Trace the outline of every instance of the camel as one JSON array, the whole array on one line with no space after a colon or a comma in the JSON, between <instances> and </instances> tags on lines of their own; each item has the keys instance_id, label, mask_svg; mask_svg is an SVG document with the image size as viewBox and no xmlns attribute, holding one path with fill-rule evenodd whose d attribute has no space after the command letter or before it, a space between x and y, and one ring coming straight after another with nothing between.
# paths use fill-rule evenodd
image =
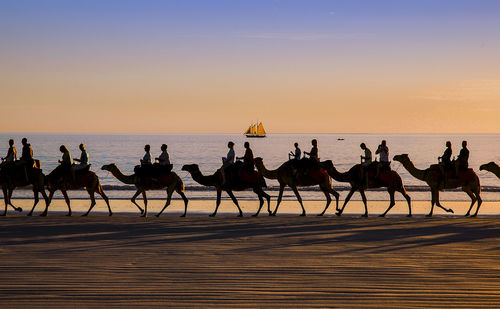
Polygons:
<instances>
[{"instance_id":1,"label":"camel","mask_svg":"<svg viewBox=\"0 0 500 309\"><path fill-rule=\"evenodd\" d=\"M160 212L155 217L159 217L170 204L172 195L175 190L183 199L185 206L184 212L180 217L185 217L187 213L188 200L184 193L184 185L180 177L173 171L166 174L162 174L155 180L145 181L135 174L129 175L123 174L116 164L112 163L107 165L102 166L102 170L109 171L115 178L124 183L133 185L138 189L131 199L131 201L140 211L142 217L147 217L148 212L146 191L151 190L158 190L166 188L167 194L167 199L166 203ZM144 210L137 204L136 200L137 196L142 193L144 203Z\"/></svg>"},{"instance_id":2,"label":"camel","mask_svg":"<svg viewBox=\"0 0 500 309\"><path fill-rule=\"evenodd\" d=\"M416 178L427 183L431 190L431 209L427 217L432 217L434 206L435 204L447 212L453 213L453 210L444 208L440 203L439 198L439 191L445 189L451 189L459 187L468 194L472 201L470 207L465 216L469 216L472 208L477 200L477 207L476 211L472 217L478 216L477 215L482 202L480 195L481 188L479 179L476 173L472 169L468 169L465 171L458 171L458 177L454 177L448 176L446 183L438 165L432 165L428 168L424 170L417 169L407 154L395 155L393 160L400 162L409 173ZM449 175L454 171L448 171Z\"/></svg>"},{"instance_id":3,"label":"camel","mask_svg":"<svg viewBox=\"0 0 500 309\"><path fill-rule=\"evenodd\" d=\"M49 192L49 205L52 200L55 191L60 190L63 195L68 208L68 212L66 216L71 216L72 212L69 198L67 194L67 190L76 190L85 188L90 196L91 202L89 210L81 216L88 216L90 212L96 204L95 198L94 196L96 191L103 198L106 203L108 208L109 216L113 214L110 206L108 197L104 193L98 177L93 171L87 170L77 171L75 174L75 179L64 179L66 178L70 178L71 176L60 178L61 173L59 172L57 166L46 178L46 182ZM46 216L48 211L48 204L41 215L42 216Z\"/></svg>"},{"instance_id":4,"label":"camel","mask_svg":"<svg viewBox=\"0 0 500 309\"><path fill-rule=\"evenodd\" d=\"M342 173L336 169L331 160L328 160L321 163L321 166L326 169L329 175L335 180L341 182L349 182L351 186L351 189L347 196L341 209L337 209L337 215L341 216L349 200L356 191L360 192L363 202L365 210L363 217L368 217L367 202L365 193L365 189L386 187L390 197L390 205L384 213L379 216L384 217L395 204L395 200L394 196L396 191L401 193L405 198L408 204L409 213L408 217L412 217L411 206L411 198L407 193L401 178L397 172L390 170L380 170L378 178L376 176L374 171L367 171L368 175L368 183L366 183L366 179L361 176L361 165L359 164L354 165L349 171ZM320 214L324 214L327 208Z\"/></svg>"},{"instance_id":5,"label":"camel","mask_svg":"<svg viewBox=\"0 0 500 309\"><path fill-rule=\"evenodd\" d=\"M325 196L327 201L326 208L329 206L332 200L330 194L335 197L337 206L338 208L339 197L339 193L333 190L329 175L322 169L311 170L314 174L310 173L306 175L303 174L302 169L296 170L295 177L291 160L284 163L281 166L274 170L268 170L265 166L262 158L259 157L254 160L258 171L266 178L271 179L277 179L280 185L280 189L276 207L272 215L276 215L283 196L284 189L287 185L292 189L302 209L301 217L306 215L306 213L302 199L298 191L297 187L312 186L318 185Z\"/></svg>"},{"instance_id":6,"label":"camel","mask_svg":"<svg viewBox=\"0 0 500 309\"><path fill-rule=\"evenodd\" d=\"M0 183L3 192L5 205L5 211L0 216L6 216L7 212L7 205L9 205L19 212L22 212L22 208L13 206L11 199L12 194L16 187L20 187L32 185L34 196L34 204L31 210L27 216L31 216L33 211L39 200L39 193L41 193L45 201L46 205L48 205L49 201L44 189L45 177L41 169L37 168L28 169L27 171L28 181L26 181L24 171L21 167L13 167L13 175L7 175L7 171L3 170L0 170Z\"/></svg>"},{"instance_id":7,"label":"camel","mask_svg":"<svg viewBox=\"0 0 500 309\"><path fill-rule=\"evenodd\" d=\"M271 216L270 203L270 196L262 190L265 185L262 180L263 180L257 172L252 172L250 177L244 181L234 181L234 177L229 177L237 175L230 175L231 171L227 171L226 181L227 185L223 185L221 170L217 170L214 174L207 176L202 174L197 164L189 164L182 167L182 171L187 171L196 182L204 186L215 187L217 194L216 207L214 212L210 216L212 217L216 215L221 202L221 194L223 190L229 195L239 212L238 217L242 217L243 213L239 205L237 200L232 191L242 191L251 187L257 195L260 203L258 210L253 216L255 217L259 215L264 203L264 197L267 201L268 207L268 212ZM236 171L232 171L236 174Z\"/></svg>"},{"instance_id":8,"label":"camel","mask_svg":"<svg viewBox=\"0 0 500 309\"><path fill-rule=\"evenodd\" d=\"M489 162L489 163L481 165L480 168L480 170L485 170L490 172L494 174L499 178L500 178L500 166L499 166L494 162Z\"/></svg>"}]
</instances>

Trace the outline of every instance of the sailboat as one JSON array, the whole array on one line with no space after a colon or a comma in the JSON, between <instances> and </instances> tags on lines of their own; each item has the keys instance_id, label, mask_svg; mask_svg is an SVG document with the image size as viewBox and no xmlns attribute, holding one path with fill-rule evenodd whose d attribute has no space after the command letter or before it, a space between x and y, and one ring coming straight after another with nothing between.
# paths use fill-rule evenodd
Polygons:
<instances>
[{"instance_id":1,"label":"sailboat","mask_svg":"<svg viewBox=\"0 0 500 309\"><path fill-rule=\"evenodd\" d=\"M244 133L246 136L247 137L251 138L258 137L266 137L266 133L263 126L262 122L258 122L260 123L251 124L248 128Z\"/></svg>"}]
</instances>

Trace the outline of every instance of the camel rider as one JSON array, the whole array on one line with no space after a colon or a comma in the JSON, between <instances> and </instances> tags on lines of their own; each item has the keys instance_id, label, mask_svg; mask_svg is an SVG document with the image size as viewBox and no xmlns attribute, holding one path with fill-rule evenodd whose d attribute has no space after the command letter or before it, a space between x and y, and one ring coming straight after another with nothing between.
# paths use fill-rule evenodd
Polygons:
<instances>
[{"instance_id":1,"label":"camel rider","mask_svg":"<svg viewBox=\"0 0 500 309\"><path fill-rule=\"evenodd\" d=\"M152 166L153 168L152 162L152 158L150 152L151 146L147 143L144 147L145 154L141 160L140 158L140 161L141 165L134 168L135 173L139 176L152 176Z\"/></svg>"},{"instance_id":2,"label":"camel rider","mask_svg":"<svg viewBox=\"0 0 500 309\"><path fill-rule=\"evenodd\" d=\"M81 149L81 154L80 159L75 159L73 160L79 162L79 164L73 164L71 169L73 178L75 177L75 172L81 170L85 169L89 167L89 158L88 153L87 153L85 144L81 143L79 146L80 151Z\"/></svg>"},{"instance_id":3,"label":"camel rider","mask_svg":"<svg viewBox=\"0 0 500 309\"><path fill-rule=\"evenodd\" d=\"M365 180L366 185L368 185L368 175L369 174L365 173L365 169L372 163L372 153L370 149L366 147L365 143L360 143L360 147L364 152L364 156L360 154L361 164L361 175L362 179L366 179Z\"/></svg>"},{"instance_id":4,"label":"camel rider","mask_svg":"<svg viewBox=\"0 0 500 309\"><path fill-rule=\"evenodd\" d=\"M243 160L243 164L244 168L248 171L253 171L254 169L254 158L252 150L251 150L249 142L246 142L244 143L245 153L243 157L237 157L237 160Z\"/></svg>"},{"instance_id":5,"label":"camel rider","mask_svg":"<svg viewBox=\"0 0 500 309\"><path fill-rule=\"evenodd\" d=\"M32 169L34 165L33 154L33 150L30 144L28 143L27 142L27 138L23 138L22 141L23 148L22 149L22 154L20 159L16 164L22 167L24 171L25 181L28 181L28 170Z\"/></svg>"},{"instance_id":6,"label":"camel rider","mask_svg":"<svg viewBox=\"0 0 500 309\"><path fill-rule=\"evenodd\" d=\"M9 165L11 164L9 163L14 163L17 159L17 150L15 146L14 145L14 141L15 140L11 139L9 141L9 146L8 151L5 157L1 159L4 161L0 164L1 168L2 167Z\"/></svg>"},{"instance_id":7,"label":"camel rider","mask_svg":"<svg viewBox=\"0 0 500 309\"><path fill-rule=\"evenodd\" d=\"M169 153L167 151L168 146L166 144L162 144L161 149L162 152L161 153L159 157L155 159L159 162L159 166L162 171L166 173L170 172L171 171L173 166L172 165L169 157Z\"/></svg>"},{"instance_id":8,"label":"camel rider","mask_svg":"<svg viewBox=\"0 0 500 309\"><path fill-rule=\"evenodd\" d=\"M294 144L295 149L294 151L290 151L289 155L288 153L289 160L300 160L301 156L301 150L298 146L300 145L296 142Z\"/></svg>"},{"instance_id":9,"label":"camel rider","mask_svg":"<svg viewBox=\"0 0 500 309\"><path fill-rule=\"evenodd\" d=\"M61 145L59 149L63 154L62 159L58 161L60 163L59 168L62 174L62 178L64 179L66 175L71 175L71 178L72 176L74 181L74 176L71 172L72 161L70 152L69 151L65 145Z\"/></svg>"},{"instance_id":10,"label":"camel rider","mask_svg":"<svg viewBox=\"0 0 500 309\"><path fill-rule=\"evenodd\" d=\"M447 178L447 174L446 172L451 169L452 169L452 163L451 159L452 153L452 145L450 141L446 141L446 149L441 157L438 157L439 166L441 173L444 177L445 183L445 187L446 185ZM453 167L453 171L455 174L455 170Z\"/></svg>"},{"instance_id":11,"label":"camel rider","mask_svg":"<svg viewBox=\"0 0 500 309\"><path fill-rule=\"evenodd\" d=\"M152 160L150 152L150 148L151 148L149 144L148 144L144 146L145 154L143 157L144 158L140 160L141 164L141 166L149 166L152 164Z\"/></svg>"},{"instance_id":12,"label":"camel rider","mask_svg":"<svg viewBox=\"0 0 500 309\"><path fill-rule=\"evenodd\" d=\"M377 168L376 177L378 177L380 172L380 169L388 168L390 163L389 160L389 149L386 144L386 140L382 140L381 144L380 144L377 149L375 153L379 155L379 163L377 164Z\"/></svg>"},{"instance_id":13,"label":"camel rider","mask_svg":"<svg viewBox=\"0 0 500 309\"><path fill-rule=\"evenodd\" d=\"M221 169L222 181L222 185L225 185L226 180L225 169L229 166L233 164L234 164L235 159L234 144L232 141L229 141L227 145L227 146L229 149L227 156L222 158L223 165L222 165Z\"/></svg>"},{"instance_id":14,"label":"camel rider","mask_svg":"<svg viewBox=\"0 0 500 309\"><path fill-rule=\"evenodd\" d=\"M318 153L319 153L317 144L317 140L315 139L314 138L311 142L313 147L312 147L310 152L305 152L304 150L304 154L309 156L310 159L316 162L319 162L319 158Z\"/></svg>"},{"instance_id":15,"label":"camel rider","mask_svg":"<svg viewBox=\"0 0 500 309\"><path fill-rule=\"evenodd\" d=\"M467 141L463 141L462 143L462 147L455 163L456 174L458 175L458 170L464 171L468 169L469 150L467 148Z\"/></svg>"}]
</instances>

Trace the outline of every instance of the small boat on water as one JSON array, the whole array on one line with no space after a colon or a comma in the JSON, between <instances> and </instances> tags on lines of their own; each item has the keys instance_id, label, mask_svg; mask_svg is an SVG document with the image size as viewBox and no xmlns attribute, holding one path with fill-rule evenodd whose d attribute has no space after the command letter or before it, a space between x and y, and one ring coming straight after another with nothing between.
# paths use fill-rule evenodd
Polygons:
<instances>
[{"instance_id":1,"label":"small boat on water","mask_svg":"<svg viewBox=\"0 0 500 309\"><path fill-rule=\"evenodd\" d=\"M260 123L251 124L247 130L243 133L249 138L257 138L266 137L266 133L263 126L262 122L258 122Z\"/></svg>"}]
</instances>

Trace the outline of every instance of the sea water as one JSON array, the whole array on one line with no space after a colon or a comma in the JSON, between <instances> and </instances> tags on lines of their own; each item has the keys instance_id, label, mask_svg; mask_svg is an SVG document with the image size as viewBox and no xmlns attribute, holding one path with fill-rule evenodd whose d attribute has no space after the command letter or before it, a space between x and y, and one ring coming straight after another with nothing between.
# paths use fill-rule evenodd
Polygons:
<instances>
[{"instance_id":1,"label":"sea water","mask_svg":"<svg viewBox=\"0 0 500 309\"><path fill-rule=\"evenodd\" d=\"M214 189L204 187L195 182L187 172L180 170L184 164L197 163L204 175L213 174L221 165L221 158L228 154L227 141L234 141L236 156L244 156L244 141L249 141L255 157L262 157L267 169L275 169L288 160L288 153L294 149L293 142L298 142L302 151L310 151L312 139L318 139L320 160L332 160L339 171L346 171L355 164L360 163L360 157L363 153L359 146L363 141L374 154L381 140L385 139L390 150L390 158L397 154L407 153L418 169L423 169L437 162L437 157L443 154L446 140L453 143L453 156L457 156L460 150L462 140L467 140L470 153L469 166L478 173L483 189L482 197L486 201L500 201L500 179L491 173L479 170L479 165L492 161L500 162L500 134L451 135L431 134L270 134L265 138L250 139L241 134L51 134L29 133L1 133L0 138L0 151L3 157L7 153L9 137L15 139L19 157L21 152L21 137L27 137L34 150L34 156L41 161L43 171L46 175L56 167L61 156L59 145L66 145L75 159L80 157L78 145L85 142L93 171L98 175L107 195L111 198L120 199L129 199L136 190L133 186L123 184L106 171L101 170L102 165L116 163L124 174L132 174L134 166L138 165L144 154L144 144L150 144L152 157L158 157L161 152L160 147L163 143L167 144L174 171L181 177L186 187L186 195L191 199L215 199L216 195ZM430 200L430 193L426 184L410 175L399 163L394 161L390 166L400 174L413 200ZM323 200L325 195L316 187L299 189L303 200ZM469 197L459 189L441 192L441 200L469 201ZM369 190L367 196L370 201L386 201L389 197L385 189ZM266 180L268 185L267 191L275 201L278 194L278 182L274 180ZM348 194L349 184L332 181L334 189L341 193L341 200ZM235 193L238 199L253 200L257 196L250 190ZM23 189L14 191L14 198L32 198L32 191ZM165 190L148 191L148 197L154 199L164 199L166 195ZM70 198L89 198L84 190L70 192ZM285 189L284 200L295 199L294 193L289 189ZM355 194L352 200L360 200L360 194ZM404 199L396 192L396 200ZM54 198L62 198L61 194L57 193ZM175 192L173 198L180 198Z\"/></svg>"}]
</instances>

